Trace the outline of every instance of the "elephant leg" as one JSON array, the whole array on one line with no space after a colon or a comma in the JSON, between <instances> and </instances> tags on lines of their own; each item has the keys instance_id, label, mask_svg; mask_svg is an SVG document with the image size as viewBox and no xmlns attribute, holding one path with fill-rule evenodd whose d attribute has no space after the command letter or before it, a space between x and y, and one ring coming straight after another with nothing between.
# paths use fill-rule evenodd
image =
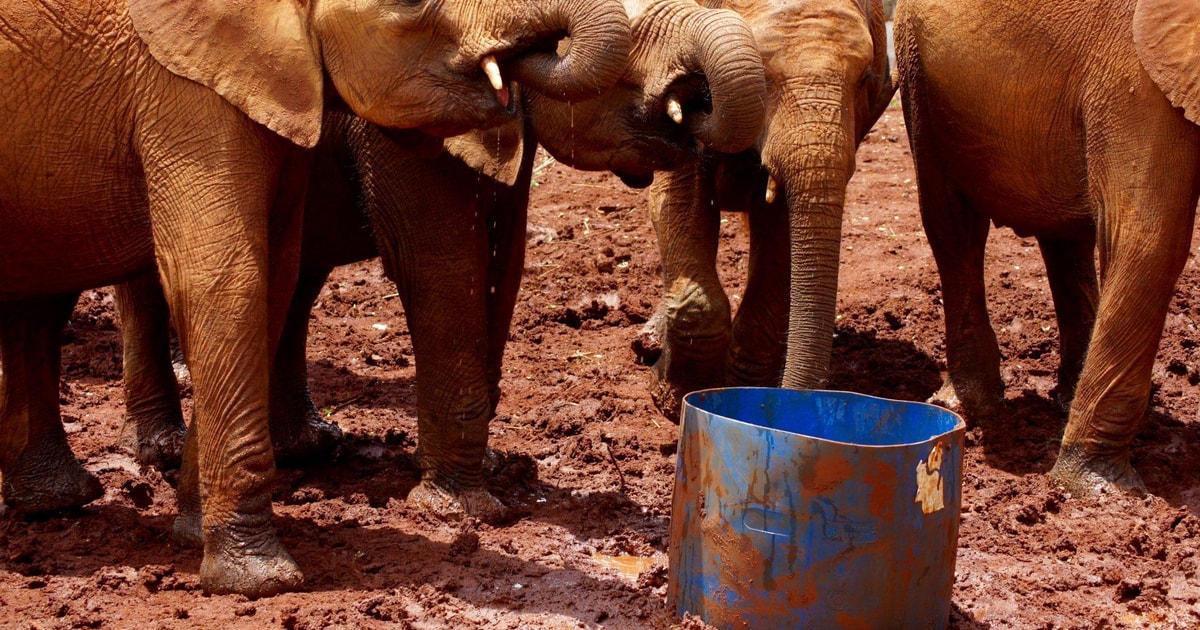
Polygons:
<instances>
[{"instance_id":1,"label":"elephant leg","mask_svg":"<svg viewBox=\"0 0 1200 630\"><path fill-rule=\"evenodd\" d=\"M501 379L504 353L510 330L524 268L529 183L520 178L512 188L503 190L492 210L488 233L489 245L487 307L488 344L487 359L487 380L492 416L501 395L499 384Z\"/></svg>"},{"instance_id":2,"label":"elephant leg","mask_svg":"<svg viewBox=\"0 0 1200 630\"><path fill-rule=\"evenodd\" d=\"M458 519L468 515L491 523L507 519L508 509L484 488L484 466L493 401L489 386L489 264L488 217L480 203L483 196L476 171L444 161L417 161L378 140L360 155L368 213L387 275L396 282L412 338L416 370L418 410L418 461L422 471L422 481L409 493L407 502L444 519ZM497 285L497 294L512 289Z\"/></svg>"},{"instance_id":3,"label":"elephant leg","mask_svg":"<svg viewBox=\"0 0 1200 630\"><path fill-rule=\"evenodd\" d=\"M1064 409L1068 409L1073 398L1086 355L1095 320L1099 292L1094 261L1095 239L1093 234L1083 239L1060 239L1038 238L1054 302L1058 325L1061 357L1054 397Z\"/></svg>"},{"instance_id":4,"label":"elephant leg","mask_svg":"<svg viewBox=\"0 0 1200 630\"><path fill-rule=\"evenodd\" d=\"M650 205L662 262L666 295L642 334L641 348L662 348L652 366L653 382L651 392L657 407L668 418L678 423L682 397L689 392L721 385L725 379L725 365L731 334L730 304L717 275L716 266L720 213L715 203L711 167L702 164L687 166L659 178L651 188Z\"/></svg>"},{"instance_id":5,"label":"elephant leg","mask_svg":"<svg viewBox=\"0 0 1200 630\"><path fill-rule=\"evenodd\" d=\"M984 421L996 418L1003 408L1003 385L999 369L1001 357L995 334L988 317L984 277L985 246L989 229L989 219L975 211L938 178L922 175L919 184L922 220L940 275L945 316L946 350L948 374L943 386L930 400L961 412L974 421Z\"/></svg>"},{"instance_id":6,"label":"elephant leg","mask_svg":"<svg viewBox=\"0 0 1200 630\"><path fill-rule=\"evenodd\" d=\"M787 208L784 204L768 204L756 200L749 213L750 229L750 256L747 284L733 324L728 366L728 382L732 385L779 387L786 356L788 326L790 249ZM765 184L757 180L750 190L762 190Z\"/></svg>"},{"instance_id":7,"label":"elephant leg","mask_svg":"<svg viewBox=\"0 0 1200 630\"><path fill-rule=\"evenodd\" d=\"M183 449L178 483L176 491L177 517L173 525L173 536L176 543L182 546L192 548L204 548L204 539L202 521L202 503L200 489L199 459L197 431L189 429L186 433ZM191 426L195 427L199 417L197 410L193 409Z\"/></svg>"},{"instance_id":8,"label":"elephant leg","mask_svg":"<svg viewBox=\"0 0 1200 630\"><path fill-rule=\"evenodd\" d=\"M329 273L328 269L302 271L291 303L275 357L271 381L270 428L277 464L301 464L321 459L333 453L342 439L342 431L338 426L325 420L313 402L308 384L306 346L310 313Z\"/></svg>"},{"instance_id":9,"label":"elephant leg","mask_svg":"<svg viewBox=\"0 0 1200 630\"><path fill-rule=\"evenodd\" d=\"M470 290L486 276L482 254L469 260L438 259L438 264L419 263L408 275L412 285L406 291L405 282L399 283L413 340L417 377L418 419L418 457L423 479L409 494L408 501L443 518L451 519L472 516L487 522L501 521L507 517L507 509L485 489L484 470L489 423L493 407L487 375L488 343L487 303L481 289ZM447 244L462 249L464 241Z\"/></svg>"},{"instance_id":10,"label":"elephant leg","mask_svg":"<svg viewBox=\"0 0 1200 630\"><path fill-rule=\"evenodd\" d=\"M180 465L187 428L182 415L175 372L172 366L170 347L170 316L156 272L149 272L116 287L116 302L122 324L124 381L126 410L119 440L121 447L132 453L139 463L165 470L177 469Z\"/></svg>"},{"instance_id":11,"label":"elephant leg","mask_svg":"<svg viewBox=\"0 0 1200 630\"><path fill-rule=\"evenodd\" d=\"M32 513L45 512L84 505L100 497L104 492L97 479L85 470L72 453L62 426L58 408L61 355L61 332L73 309L78 295L58 295L13 302L0 302L0 364L4 365L0 379L0 496L10 508Z\"/></svg>"},{"instance_id":12,"label":"elephant leg","mask_svg":"<svg viewBox=\"0 0 1200 630\"><path fill-rule=\"evenodd\" d=\"M1187 258L1200 188L1200 133L1173 112L1167 117L1140 116L1136 133L1129 133L1127 141L1114 132L1106 140L1114 144L1094 152L1100 155L1090 161L1089 181L1099 215L1097 235L1101 279L1096 321L1058 457L1050 477L1074 494L1092 494L1117 491L1142 492L1146 489L1130 462L1131 444L1149 405L1152 367L1175 286ZM1149 141L1155 138L1177 138L1175 143ZM1131 170L1129 164L1144 165Z\"/></svg>"},{"instance_id":13,"label":"elephant leg","mask_svg":"<svg viewBox=\"0 0 1200 630\"><path fill-rule=\"evenodd\" d=\"M148 160L147 182L160 279L192 377L195 402L192 425L196 447L185 449L181 485L196 483L196 488L180 488L181 499L194 492L199 496L204 555L200 570L201 585L210 592L266 596L298 587L304 579L295 563L281 545L271 523L271 483L274 471L268 416L270 362L295 282L299 251L299 211L304 192L290 191L288 181L308 181L299 152L292 152L282 139L258 136L267 133L238 118L239 122L221 121L212 131L224 152L207 160ZM180 153L177 141L146 148L149 155ZM187 523L189 506L181 500L180 520Z\"/></svg>"}]
</instances>

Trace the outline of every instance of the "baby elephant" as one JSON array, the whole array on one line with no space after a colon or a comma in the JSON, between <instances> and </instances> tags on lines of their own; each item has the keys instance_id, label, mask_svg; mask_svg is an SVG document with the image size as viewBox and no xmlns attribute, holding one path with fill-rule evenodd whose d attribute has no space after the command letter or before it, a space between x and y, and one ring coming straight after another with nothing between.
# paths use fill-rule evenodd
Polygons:
<instances>
[{"instance_id":1,"label":"baby elephant","mask_svg":"<svg viewBox=\"0 0 1200 630\"><path fill-rule=\"evenodd\" d=\"M1145 489L1130 462L1130 445L1149 402L1152 365L1175 284L1186 260L1200 186L1200 4L1193 0L1121 0L1083 5L1072 0L1025 3L985 0L905 0L897 16L897 48L905 114L918 177L921 212L943 285L949 377L938 397L977 419L997 414L1003 402L999 349L987 315L983 274L984 248L990 221L1039 240L1060 328L1059 396L1070 403L1069 419L1052 478L1075 494ZM1099 283L1093 260L1099 247Z\"/></svg>"},{"instance_id":2,"label":"baby elephant","mask_svg":"<svg viewBox=\"0 0 1200 630\"><path fill-rule=\"evenodd\" d=\"M322 421L308 395L305 350L309 312L329 272L336 266L382 254L385 273L396 282L412 335L417 373L418 459L424 476L408 500L443 516L471 515L487 520L502 518L506 510L485 488L483 467L489 422L500 394L501 362L523 268L526 215L533 157L538 141L560 161L579 168L614 171L627 182L648 185L654 172L695 160L701 145L737 152L752 146L760 131L765 80L761 61L746 23L734 12L701 8L690 0L626 1L634 37L629 66L615 87L587 101L566 104L513 89L513 98L522 118L500 129L452 138L436 159L408 147L361 119L334 113L327 117L305 208L300 279L271 374L271 431L277 454L297 458L323 450L337 442L337 429ZM166 347L166 316L151 279L128 285L119 293L125 325L128 415L126 432L143 461L175 459L184 431ZM187 539L189 525L178 532Z\"/></svg>"}]
</instances>

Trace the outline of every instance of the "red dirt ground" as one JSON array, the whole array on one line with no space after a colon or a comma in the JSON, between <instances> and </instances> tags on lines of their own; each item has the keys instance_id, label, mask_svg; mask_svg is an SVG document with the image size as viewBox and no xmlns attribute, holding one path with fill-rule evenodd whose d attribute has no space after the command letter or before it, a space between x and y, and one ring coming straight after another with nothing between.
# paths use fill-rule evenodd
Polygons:
<instances>
[{"instance_id":1,"label":"red dirt ground","mask_svg":"<svg viewBox=\"0 0 1200 630\"><path fill-rule=\"evenodd\" d=\"M69 628L633 628L704 627L694 619L679 621L664 605L665 557L677 430L649 402L647 369L636 364L629 345L660 295L659 265L644 192L628 190L606 175L576 173L555 164L539 172L533 198L526 276L508 350L503 400L490 434L498 455L493 490L507 502L524 504L527 516L508 526L439 523L408 507L403 499L419 478L414 463L415 407L411 343L394 290L375 261L344 268L335 274L317 304L309 349L315 401L349 434L338 462L278 475L276 525L308 577L307 591L260 600L202 594L198 586L199 553L171 542L175 492L156 471L142 470L115 447L122 411L120 344L109 290L88 292L81 301L64 349L63 414L76 453L103 481L108 494L79 512L34 520L0 516L0 627ZM1194 248L1173 303L1155 369L1153 406L1134 449L1135 464L1155 496L1086 501L1063 496L1045 481L1065 420L1049 397L1057 365L1056 326L1036 242L996 229L987 255L991 315L1001 342L1009 402L1007 421L969 431L952 628L1188 628L1200 626L1200 333L1200 253ZM893 107L864 144L848 197L832 387L919 401L936 391L944 364L939 284L919 222L912 167L899 111ZM748 257L742 218L731 214L725 226L721 264L731 296L740 293Z\"/></svg>"}]
</instances>

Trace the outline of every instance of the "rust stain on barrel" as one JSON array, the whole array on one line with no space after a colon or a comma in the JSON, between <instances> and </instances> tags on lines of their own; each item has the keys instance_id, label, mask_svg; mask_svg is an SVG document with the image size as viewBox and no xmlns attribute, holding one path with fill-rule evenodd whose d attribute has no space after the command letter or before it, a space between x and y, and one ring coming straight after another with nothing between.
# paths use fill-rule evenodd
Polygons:
<instances>
[{"instance_id":1,"label":"rust stain on barrel","mask_svg":"<svg viewBox=\"0 0 1200 630\"><path fill-rule=\"evenodd\" d=\"M879 461L872 464L864 474L864 479L871 489L869 499L868 508L872 516L885 520L890 520L894 517L895 501L899 481L897 472L894 467L883 461Z\"/></svg>"},{"instance_id":2,"label":"rust stain on barrel","mask_svg":"<svg viewBox=\"0 0 1200 630\"><path fill-rule=\"evenodd\" d=\"M836 487L854 475L854 469L846 457L839 455L830 455L819 458L806 468L802 479L805 492L809 494L823 494Z\"/></svg>"}]
</instances>

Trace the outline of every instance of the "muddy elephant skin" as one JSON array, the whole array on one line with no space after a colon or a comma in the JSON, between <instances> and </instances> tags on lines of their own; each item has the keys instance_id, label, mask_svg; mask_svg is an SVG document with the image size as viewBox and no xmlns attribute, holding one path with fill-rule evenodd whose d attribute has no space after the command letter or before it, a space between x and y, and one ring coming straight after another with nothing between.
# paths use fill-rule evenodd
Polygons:
<instances>
[{"instance_id":1,"label":"muddy elephant skin","mask_svg":"<svg viewBox=\"0 0 1200 630\"><path fill-rule=\"evenodd\" d=\"M297 587L303 577L270 525L269 483L274 470L267 421L269 364L298 273L300 216L311 159L327 103L349 108L382 125L447 133L499 124L513 117L505 85L492 85L486 70L495 65L559 97L578 97L603 91L623 73L629 50L629 21L616 0L406 3L332 1L254 3L241 0L97 0L36 2L7 0L0 4L0 75L11 80L0 99L0 357L0 469L4 502L20 511L39 512L84 504L100 495L100 485L75 461L58 420L59 332L79 291L157 270L192 374L196 397L196 439L190 460L203 513L197 535L204 543L201 583L209 591L265 595ZM585 40L561 58L544 50L565 35Z\"/></svg>"},{"instance_id":2,"label":"muddy elephant skin","mask_svg":"<svg viewBox=\"0 0 1200 630\"><path fill-rule=\"evenodd\" d=\"M539 141L561 162L587 170L617 170L634 179L667 165L696 160L698 144L714 138L737 151L753 145L762 115L763 71L749 28L733 12L704 9L687 0L628 1L634 42L627 68L614 87L585 102L559 103L530 90L519 90L521 120L496 129L450 138L445 153L432 159L364 120L340 113L328 113L306 206L300 280L287 320L271 382L271 433L278 456L299 464L335 447L340 431L321 418L308 394L305 349L309 311L333 267L382 254L385 271L397 284L413 339L417 370L418 459L424 478L408 497L411 502L443 517L473 516L494 522L505 518L506 508L486 491L483 465L490 421L500 394L501 361L523 268L525 220L534 149ZM118 295L125 326L127 410L124 438L144 463L171 463L185 431L166 348L165 310L152 278L129 283ZM680 123L669 115L666 102L673 98L682 107Z\"/></svg>"},{"instance_id":3,"label":"muddy elephant skin","mask_svg":"<svg viewBox=\"0 0 1200 630\"><path fill-rule=\"evenodd\" d=\"M654 400L667 417L678 422L681 397L690 391L728 385L821 387L826 381L833 340L841 227L846 185L854 172L856 147L889 103L894 92L887 63L884 15L879 0L818 0L785 4L760 0L710 1L742 15L751 27L765 67L767 89L762 131L753 149L729 157L707 152L699 162L660 178L651 191L651 216L658 236L666 295L633 347L642 362L652 365ZM720 210L748 212L750 227L750 260L747 287L735 318L715 270Z\"/></svg>"},{"instance_id":4,"label":"muddy elephant skin","mask_svg":"<svg viewBox=\"0 0 1200 630\"><path fill-rule=\"evenodd\" d=\"M999 367L1001 356L988 316L983 275L984 249L991 223L1037 238L1046 267L1059 329L1061 363L1056 394L1070 413L1052 478L1074 494L1145 490L1130 462L1130 445L1149 404L1152 366L1174 287L1186 261L1200 186L1200 6L1192 0L1119 0L1091 5L1084 11L1068 0L1038 2L906 0L897 12L897 49L906 121L915 159L922 218L936 261L943 289L948 377L938 397L979 423L994 419L1003 412L1004 393Z\"/></svg>"}]
</instances>

